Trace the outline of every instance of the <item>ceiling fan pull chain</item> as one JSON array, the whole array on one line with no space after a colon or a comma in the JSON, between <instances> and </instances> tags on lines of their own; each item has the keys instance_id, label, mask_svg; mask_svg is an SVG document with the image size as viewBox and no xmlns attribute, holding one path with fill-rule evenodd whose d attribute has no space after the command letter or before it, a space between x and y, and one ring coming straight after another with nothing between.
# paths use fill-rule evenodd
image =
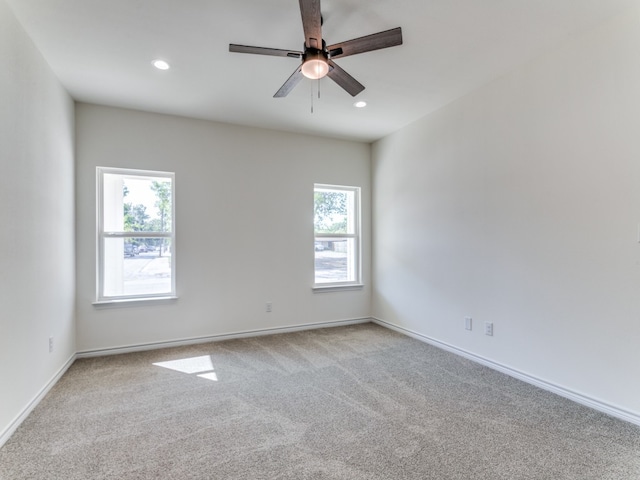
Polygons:
<instances>
[{"instance_id":1,"label":"ceiling fan pull chain","mask_svg":"<svg viewBox=\"0 0 640 480\"><path fill-rule=\"evenodd\" d=\"M313 82L311 82L310 85L310 89L311 107L311 114L315 113L314 112L314 108L313 101L314 103L313 86Z\"/></svg>"},{"instance_id":2,"label":"ceiling fan pull chain","mask_svg":"<svg viewBox=\"0 0 640 480\"><path fill-rule=\"evenodd\" d=\"M317 81L318 99L320 99L320 78L322 77L318 77ZM317 57L320 62L320 53L318 50Z\"/></svg>"}]
</instances>

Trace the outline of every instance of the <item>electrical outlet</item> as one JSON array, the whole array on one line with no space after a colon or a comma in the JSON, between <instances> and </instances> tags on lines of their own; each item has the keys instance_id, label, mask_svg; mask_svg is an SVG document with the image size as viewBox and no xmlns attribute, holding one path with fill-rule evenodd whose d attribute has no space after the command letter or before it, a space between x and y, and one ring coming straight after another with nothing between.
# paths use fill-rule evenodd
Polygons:
<instances>
[{"instance_id":1,"label":"electrical outlet","mask_svg":"<svg viewBox=\"0 0 640 480\"><path fill-rule=\"evenodd\" d=\"M271 311L272 313L272 302L267 302L266 305L266 312L270 313Z\"/></svg>"},{"instance_id":2,"label":"electrical outlet","mask_svg":"<svg viewBox=\"0 0 640 480\"><path fill-rule=\"evenodd\" d=\"M471 331L472 329L472 318L470 317L465 317L465 329Z\"/></svg>"},{"instance_id":3,"label":"electrical outlet","mask_svg":"<svg viewBox=\"0 0 640 480\"><path fill-rule=\"evenodd\" d=\"M485 322L485 335L492 336L493 336L493 323L491 322Z\"/></svg>"},{"instance_id":4,"label":"electrical outlet","mask_svg":"<svg viewBox=\"0 0 640 480\"><path fill-rule=\"evenodd\" d=\"M54 349L54 338L55 337L51 336L49 338L49 353L52 353Z\"/></svg>"}]
</instances>

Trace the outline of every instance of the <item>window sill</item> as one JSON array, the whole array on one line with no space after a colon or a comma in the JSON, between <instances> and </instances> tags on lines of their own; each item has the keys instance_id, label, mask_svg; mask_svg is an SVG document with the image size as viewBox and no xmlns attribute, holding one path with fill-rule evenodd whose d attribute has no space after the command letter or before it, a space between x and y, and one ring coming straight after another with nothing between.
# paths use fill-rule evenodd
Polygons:
<instances>
[{"instance_id":1,"label":"window sill","mask_svg":"<svg viewBox=\"0 0 640 480\"><path fill-rule=\"evenodd\" d=\"M132 306L145 304L146 305L157 303L167 303L176 301L179 298L176 296L164 296L160 297L149 297L127 298L112 299L106 300L100 300L91 303L96 307L119 306Z\"/></svg>"},{"instance_id":2,"label":"window sill","mask_svg":"<svg viewBox=\"0 0 640 480\"><path fill-rule=\"evenodd\" d=\"M314 293L325 293L341 291L356 290L362 290L365 284L349 284L345 285L334 285L320 286L316 285L311 288Z\"/></svg>"}]
</instances>

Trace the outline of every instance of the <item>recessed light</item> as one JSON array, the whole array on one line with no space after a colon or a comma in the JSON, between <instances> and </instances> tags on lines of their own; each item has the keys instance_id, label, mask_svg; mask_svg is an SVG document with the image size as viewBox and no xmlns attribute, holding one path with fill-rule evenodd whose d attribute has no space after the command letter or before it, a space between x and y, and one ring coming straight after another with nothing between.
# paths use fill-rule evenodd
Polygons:
<instances>
[{"instance_id":1,"label":"recessed light","mask_svg":"<svg viewBox=\"0 0 640 480\"><path fill-rule=\"evenodd\" d=\"M357 108L363 108L367 106L367 102L365 101L358 101L353 105Z\"/></svg>"},{"instance_id":2,"label":"recessed light","mask_svg":"<svg viewBox=\"0 0 640 480\"><path fill-rule=\"evenodd\" d=\"M170 66L167 62L163 60L157 59L158 60L154 60L152 63L154 67L160 70L167 70L171 67Z\"/></svg>"}]
</instances>

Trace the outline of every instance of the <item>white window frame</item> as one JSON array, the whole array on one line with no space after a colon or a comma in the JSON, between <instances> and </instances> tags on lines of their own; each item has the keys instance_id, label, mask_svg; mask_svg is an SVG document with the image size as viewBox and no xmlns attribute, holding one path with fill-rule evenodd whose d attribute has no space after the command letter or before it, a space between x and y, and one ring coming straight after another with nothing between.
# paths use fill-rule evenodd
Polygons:
<instances>
[{"instance_id":1,"label":"white window frame","mask_svg":"<svg viewBox=\"0 0 640 480\"><path fill-rule=\"evenodd\" d=\"M362 287L361 256L361 188L354 186L323 184L314 184L314 194L319 190L342 191L354 193L353 217L354 233L316 233L314 224L314 275L313 292L324 292L348 289L358 289ZM354 248L352 268L354 272L354 280L350 281L341 281L316 283L315 260L315 242L323 238L338 238L353 239Z\"/></svg>"},{"instance_id":2,"label":"white window frame","mask_svg":"<svg viewBox=\"0 0 640 480\"><path fill-rule=\"evenodd\" d=\"M96 188L97 199L96 204L96 226L97 230L96 239L96 300L95 304L103 304L132 301L173 299L177 298L176 291L175 212L175 174L171 172L105 167L96 167L96 174L97 179ZM171 249L171 291L154 294L147 293L138 295L112 295L108 296L104 295L105 253L104 243L106 239L113 238L165 238L170 239ZM111 231L104 231L104 174L113 174L125 177L148 179L166 178L171 180L171 232Z\"/></svg>"}]
</instances>

